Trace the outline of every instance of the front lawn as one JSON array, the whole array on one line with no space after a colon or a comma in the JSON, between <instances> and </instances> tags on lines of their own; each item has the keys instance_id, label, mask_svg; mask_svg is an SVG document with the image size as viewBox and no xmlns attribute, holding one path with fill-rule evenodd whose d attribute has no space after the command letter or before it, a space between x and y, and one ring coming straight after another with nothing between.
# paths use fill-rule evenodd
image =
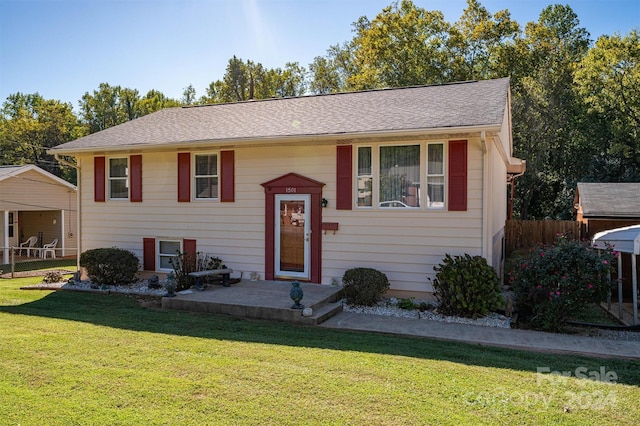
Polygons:
<instances>
[{"instance_id":1,"label":"front lawn","mask_svg":"<svg viewBox=\"0 0 640 426\"><path fill-rule=\"evenodd\" d=\"M175 424L185 425L292 424L407 425L444 424L640 424L640 362L543 354L422 339L324 329L316 327L144 308L132 297L69 292L25 291L18 287L39 282L39 277L12 280L0 279L0 424L90 425ZM538 373L557 371L606 379L612 383Z\"/></svg>"}]
</instances>

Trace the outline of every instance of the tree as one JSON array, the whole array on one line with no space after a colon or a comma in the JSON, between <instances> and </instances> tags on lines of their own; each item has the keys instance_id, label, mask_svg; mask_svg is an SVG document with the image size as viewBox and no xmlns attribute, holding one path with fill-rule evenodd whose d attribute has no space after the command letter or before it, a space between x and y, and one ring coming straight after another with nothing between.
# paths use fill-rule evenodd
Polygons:
<instances>
[{"instance_id":1,"label":"tree","mask_svg":"<svg viewBox=\"0 0 640 426\"><path fill-rule=\"evenodd\" d=\"M312 77L310 88L313 93L322 94L341 92L351 90L349 83L350 77L356 74L356 66L354 62L353 52L353 42L346 42L341 45L334 45L327 49L327 57L316 57L310 67Z\"/></svg>"},{"instance_id":2,"label":"tree","mask_svg":"<svg viewBox=\"0 0 640 426\"><path fill-rule=\"evenodd\" d=\"M75 139L85 135L85 130L74 113L70 103L65 103L55 100L46 100L37 93L33 94L16 93L9 96L3 104L0 117L0 165L11 165L34 164L58 176L64 177L73 182L75 178L75 170L62 167L55 161L54 157L46 153L47 149Z\"/></svg>"},{"instance_id":3,"label":"tree","mask_svg":"<svg viewBox=\"0 0 640 426\"><path fill-rule=\"evenodd\" d=\"M312 79L309 85L311 92L315 94L326 94L340 91L342 86L338 69L334 62L329 58L319 56L314 58L313 63L309 66Z\"/></svg>"},{"instance_id":4,"label":"tree","mask_svg":"<svg viewBox=\"0 0 640 426\"><path fill-rule=\"evenodd\" d=\"M348 76L348 86L355 90L385 87L399 87L415 85L446 82L448 59L446 52L442 49L449 37L450 25L445 21L442 12L425 10L417 7L411 0L404 0L387 7L370 22L364 15L354 25L356 34L350 46L352 55L354 72Z\"/></svg>"},{"instance_id":5,"label":"tree","mask_svg":"<svg viewBox=\"0 0 640 426\"><path fill-rule=\"evenodd\" d=\"M207 95L200 98L201 103L235 102L256 99L265 99L277 97L287 97L304 95L306 88L306 70L296 62L287 63L284 69L279 68L269 69L264 68L262 64L243 60L234 56L229 61L223 79L211 83L207 89Z\"/></svg>"},{"instance_id":6,"label":"tree","mask_svg":"<svg viewBox=\"0 0 640 426\"><path fill-rule=\"evenodd\" d=\"M573 89L573 77L577 65L587 52L589 44L589 33L579 26L577 15L567 6L554 5L546 8L541 12L538 22L527 23L524 38L516 40L515 50L520 58L518 77L512 86L514 154L527 160L527 173L518 180L516 205L521 219L553 217L567 218L571 215L572 195L576 182L586 171L584 156L588 157L590 148L581 125L582 106Z\"/></svg>"},{"instance_id":7,"label":"tree","mask_svg":"<svg viewBox=\"0 0 640 426\"><path fill-rule=\"evenodd\" d=\"M589 122L599 126L590 128L592 137L602 140L599 152L600 167L596 171L607 171L593 175L593 179L620 181L640 179L640 33L635 29L624 37L618 34L611 36L601 36L580 63L576 75L575 82L579 93L588 107Z\"/></svg>"},{"instance_id":8,"label":"tree","mask_svg":"<svg viewBox=\"0 0 640 426\"><path fill-rule=\"evenodd\" d=\"M119 86L111 86L107 83L101 83L98 90L94 90L93 94L85 93L80 101L81 115L82 119L87 125L90 133L94 133L125 122L129 120L132 115L136 116L135 107L138 100L138 94L137 90L123 89Z\"/></svg>"},{"instance_id":9,"label":"tree","mask_svg":"<svg viewBox=\"0 0 640 426\"><path fill-rule=\"evenodd\" d=\"M139 112L139 116L143 116L160 110L166 108L177 107L181 105L179 101L166 97L161 91L153 90L148 91L146 95L139 100L137 107Z\"/></svg>"},{"instance_id":10,"label":"tree","mask_svg":"<svg viewBox=\"0 0 640 426\"><path fill-rule=\"evenodd\" d=\"M183 96L181 100L181 104L184 105L192 105L195 103L196 99L196 91L192 84L191 84L183 90Z\"/></svg>"},{"instance_id":11,"label":"tree","mask_svg":"<svg viewBox=\"0 0 640 426\"><path fill-rule=\"evenodd\" d=\"M449 80L457 81L484 79L507 76L499 66L500 55L502 50L513 43L519 35L520 31L519 24L511 19L509 10L504 9L492 15L476 0L467 0L467 7L460 18L449 30L449 35L447 46L451 55L448 76Z\"/></svg>"}]
</instances>

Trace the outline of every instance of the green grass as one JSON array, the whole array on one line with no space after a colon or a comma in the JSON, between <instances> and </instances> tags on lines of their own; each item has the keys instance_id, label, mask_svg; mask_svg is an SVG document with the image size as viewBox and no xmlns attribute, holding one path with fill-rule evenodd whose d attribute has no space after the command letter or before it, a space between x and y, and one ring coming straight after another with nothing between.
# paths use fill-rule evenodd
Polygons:
<instances>
[{"instance_id":1,"label":"green grass","mask_svg":"<svg viewBox=\"0 0 640 426\"><path fill-rule=\"evenodd\" d=\"M144 308L133 298L115 295L19 290L19 286L37 283L41 278L0 280L0 425L51 425L165 425L298 425L553 424L640 424L640 362L544 354L423 339L325 329L316 327ZM618 376L615 384L537 374L537 367L547 367L553 371L612 371Z\"/></svg>"},{"instance_id":2,"label":"green grass","mask_svg":"<svg viewBox=\"0 0 640 426\"><path fill-rule=\"evenodd\" d=\"M15 272L37 271L45 271L51 269L64 268L72 270L77 270L77 260L74 258L62 258L60 259L41 259L22 262L16 262L14 269ZM0 271L3 271L3 274L11 274L11 264L0 264Z\"/></svg>"}]
</instances>

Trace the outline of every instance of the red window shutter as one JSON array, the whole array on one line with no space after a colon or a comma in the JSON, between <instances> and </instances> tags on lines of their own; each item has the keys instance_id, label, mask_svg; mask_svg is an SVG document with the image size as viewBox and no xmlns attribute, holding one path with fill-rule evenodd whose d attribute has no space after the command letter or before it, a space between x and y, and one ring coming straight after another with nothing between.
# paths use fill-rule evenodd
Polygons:
<instances>
[{"instance_id":1,"label":"red window shutter","mask_svg":"<svg viewBox=\"0 0 640 426\"><path fill-rule=\"evenodd\" d=\"M195 270L196 263L197 261L196 240L190 239L183 239L183 252L186 257L183 258L185 262L188 262L191 269Z\"/></svg>"},{"instance_id":2,"label":"red window shutter","mask_svg":"<svg viewBox=\"0 0 640 426\"><path fill-rule=\"evenodd\" d=\"M221 168L220 175L221 185L220 202L235 202L235 182L234 159L234 150L229 151L221 151L220 155L221 157Z\"/></svg>"},{"instance_id":3,"label":"red window shutter","mask_svg":"<svg viewBox=\"0 0 640 426\"><path fill-rule=\"evenodd\" d=\"M336 209L341 210L351 210L352 208L353 193L352 174L352 145L339 145L337 148L337 164L336 187Z\"/></svg>"},{"instance_id":4,"label":"red window shutter","mask_svg":"<svg viewBox=\"0 0 640 426\"><path fill-rule=\"evenodd\" d=\"M104 202L106 198L106 160L104 156L94 157L94 202Z\"/></svg>"},{"instance_id":5,"label":"red window shutter","mask_svg":"<svg viewBox=\"0 0 640 426\"><path fill-rule=\"evenodd\" d=\"M156 269L155 265L156 257L155 249L156 247L155 238L143 238L143 270L148 271L155 271Z\"/></svg>"},{"instance_id":6,"label":"red window shutter","mask_svg":"<svg viewBox=\"0 0 640 426\"><path fill-rule=\"evenodd\" d=\"M178 153L178 202L190 202L191 198L190 185L191 180L190 165L190 153Z\"/></svg>"},{"instance_id":7,"label":"red window shutter","mask_svg":"<svg viewBox=\"0 0 640 426\"><path fill-rule=\"evenodd\" d=\"M130 162L130 183L131 187L130 192L130 202L142 202L142 155L131 155L129 160Z\"/></svg>"},{"instance_id":8,"label":"red window shutter","mask_svg":"<svg viewBox=\"0 0 640 426\"><path fill-rule=\"evenodd\" d=\"M467 140L449 141L449 172L448 211L467 211Z\"/></svg>"}]
</instances>

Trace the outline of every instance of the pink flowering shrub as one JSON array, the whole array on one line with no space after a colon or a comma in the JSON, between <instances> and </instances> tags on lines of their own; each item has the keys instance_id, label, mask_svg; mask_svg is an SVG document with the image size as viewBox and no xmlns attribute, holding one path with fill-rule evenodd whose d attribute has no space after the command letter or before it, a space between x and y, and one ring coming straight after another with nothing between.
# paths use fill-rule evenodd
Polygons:
<instances>
[{"instance_id":1,"label":"pink flowering shrub","mask_svg":"<svg viewBox=\"0 0 640 426\"><path fill-rule=\"evenodd\" d=\"M590 304L605 301L613 283L611 278L616 254L611 247L591 247L589 243L570 240L563 236L559 236L555 244L543 246L521 258L519 264L508 273L508 279L516 294L516 300L520 320L535 328L554 331L559 330L569 318L583 310Z\"/></svg>"}]
</instances>

